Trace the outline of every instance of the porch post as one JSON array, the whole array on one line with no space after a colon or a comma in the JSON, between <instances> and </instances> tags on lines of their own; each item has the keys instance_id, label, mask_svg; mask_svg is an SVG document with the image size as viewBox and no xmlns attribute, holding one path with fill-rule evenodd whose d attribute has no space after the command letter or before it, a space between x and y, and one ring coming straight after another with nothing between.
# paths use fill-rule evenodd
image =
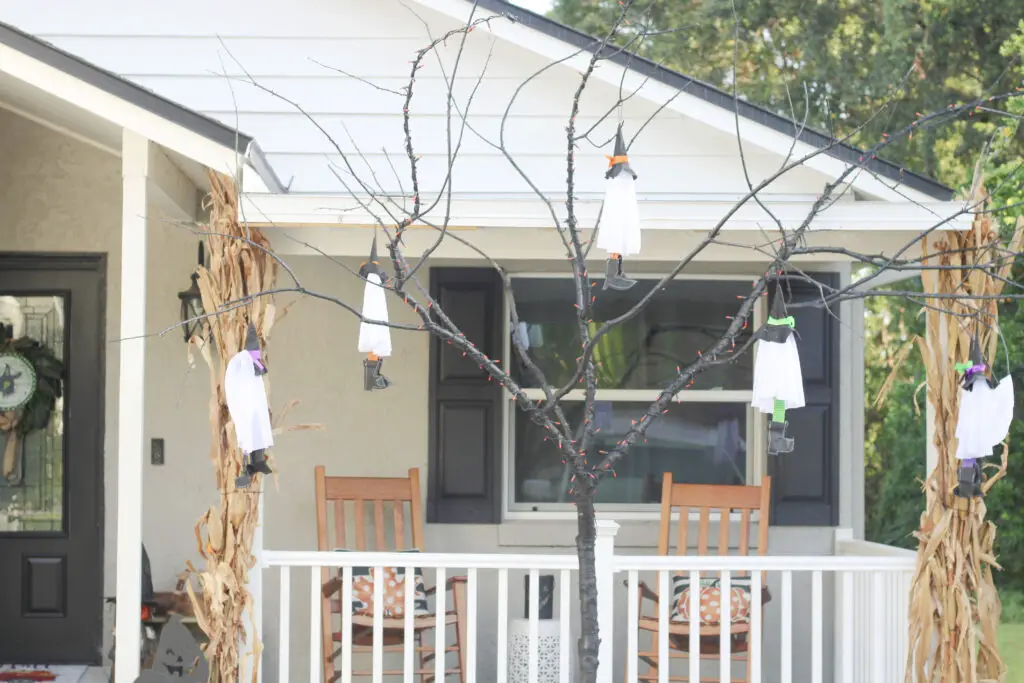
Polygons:
<instances>
[{"instance_id":1,"label":"porch post","mask_svg":"<svg viewBox=\"0 0 1024 683\"><path fill-rule=\"evenodd\" d=\"M149 140L126 129L122 138L122 214L120 330L118 349L120 360L118 406L117 536L116 540L115 683L132 683L139 676L140 660L142 505L142 462L144 446L144 396L145 340L141 338L146 332L147 182L149 166Z\"/></svg>"},{"instance_id":2,"label":"porch post","mask_svg":"<svg viewBox=\"0 0 1024 683\"><path fill-rule=\"evenodd\" d=\"M256 563L249 572L247 589L253 602L252 623L245 631L246 635L242 648L241 675L241 683L262 683L263 663L262 654L266 636L263 621L263 593L262 589L264 574L264 510L266 477L262 477L260 483L260 491L258 495L258 522L253 530L252 553ZM256 650L257 639L262 643L258 653ZM279 634L279 638L288 636ZM257 675L253 678L254 669Z\"/></svg>"},{"instance_id":3,"label":"porch post","mask_svg":"<svg viewBox=\"0 0 1024 683\"><path fill-rule=\"evenodd\" d=\"M596 576L598 594L598 626L600 635L598 676L598 683L612 683L614 676L613 656L615 639L614 602L615 541L619 524L611 520L596 520L595 562Z\"/></svg>"}]
</instances>

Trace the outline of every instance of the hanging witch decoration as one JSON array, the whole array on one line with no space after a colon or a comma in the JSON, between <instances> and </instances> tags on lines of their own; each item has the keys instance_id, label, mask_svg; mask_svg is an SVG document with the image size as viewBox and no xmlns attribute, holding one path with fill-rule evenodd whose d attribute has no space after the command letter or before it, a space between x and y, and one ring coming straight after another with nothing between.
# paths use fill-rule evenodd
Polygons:
<instances>
[{"instance_id":1,"label":"hanging witch decoration","mask_svg":"<svg viewBox=\"0 0 1024 683\"><path fill-rule=\"evenodd\" d=\"M369 258L360 267L358 275L366 280L361 314L362 318L359 331L358 346L359 352L368 354L364 362L364 391L384 390L391 386L391 381L381 373L384 358L391 355L392 349L385 287L388 277L380 265L377 253L377 242L375 233L372 243Z\"/></svg>"},{"instance_id":2,"label":"hanging witch decoration","mask_svg":"<svg viewBox=\"0 0 1024 683\"><path fill-rule=\"evenodd\" d=\"M994 448L1006 438L1013 418L1014 396L1011 376L1007 375L999 381L986 375L987 366L984 361L978 341L975 337L970 344L970 362L956 364L956 370L963 373L961 387L956 435L958 442L956 457L960 462L957 485L953 495L963 498L981 497L984 477L979 459L991 455Z\"/></svg>"},{"instance_id":3,"label":"hanging witch decoration","mask_svg":"<svg viewBox=\"0 0 1024 683\"><path fill-rule=\"evenodd\" d=\"M596 245L607 252L606 275L602 289L627 290L635 285L636 281L624 275L622 267L623 257L639 253L641 246L641 233L635 183L637 175L630 166L620 122L616 133L613 156L608 157L609 167L606 173L606 188L601 217L601 224Z\"/></svg>"},{"instance_id":4,"label":"hanging witch decoration","mask_svg":"<svg viewBox=\"0 0 1024 683\"><path fill-rule=\"evenodd\" d=\"M50 348L36 340L24 335L25 320L17 299L10 297L0 297L0 442L2 446L0 460L0 477L8 484L17 485L22 479L22 447L25 437L48 426L63 392L65 365Z\"/></svg>"},{"instance_id":5,"label":"hanging witch decoration","mask_svg":"<svg viewBox=\"0 0 1024 683\"><path fill-rule=\"evenodd\" d=\"M224 382L225 397L228 409L235 427L237 443L244 455L243 471L235 482L236 488L243 489L249 487L255 474L272 474L266 459L265 449L272 447L274 443L266 391L262 376L268 372L263 361L255 326L250 322L247 330L245 347L228 362Z\"/></svg>"},{"instance_id":6,"label":"hanging witch decoration","mask_svg":"<svg viewBox=\"0 0 1024 683\"><path fill-rule=\"evenodd\" d=\"M793 452L794 439L786 436L787 421L785 415L787 410L803 407L805 403L800 359L795 337L795 319L787 314L781 286L776 290L768 320L758 333L753 385L753 407L772 416L769 428L768 454L779 454Z\"/></svg>"}]
</instances>

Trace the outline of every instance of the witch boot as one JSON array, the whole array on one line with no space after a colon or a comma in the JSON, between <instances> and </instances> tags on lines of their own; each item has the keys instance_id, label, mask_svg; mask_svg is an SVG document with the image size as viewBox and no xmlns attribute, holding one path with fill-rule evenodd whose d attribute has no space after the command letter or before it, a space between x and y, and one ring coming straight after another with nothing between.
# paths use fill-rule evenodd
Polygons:
<instances>
[{"instance_id":1,"label":"witch boot","mask_svg":"<svg viewBox=\"0 0 1024 683\"><path fill-rule=\"evenodd\" d=\"M602 289L604 290L611 289L617 291L625 291L630 289L636 284L636 280L631 279L625 276L622 271L622 256L615 258L610 258L606 260L606 274Z\"/></svg>"},{"instance_id":2,"label":"witch boot","mask_svg":"<svg viewBox=\"0 0 1024 683\"><path fill-rule=\"evenodd\" d=\"M786 437L785 432L789 422L775 422L774 420L769 423L769 434L768 453L773 454L790 453L794 448L794 439L790 437Z\"/></svg>"},{"instance_id":3,"label":"witch boot","mask_svg":"<svg viewBox=\"0 0 1024 683\"><path fill-rule=\"evenodd\" d=\"M391 381L380 373L383 362L383 358L373 359L368 358L363 360L364 368L364 391L371 391L386 389L391 386Z\"/></svg>"},{"instance_id":4,"label":"witch boot","mask_svg":"<svg viewBox=\"0 0 1024 683\"><path fill-rule=\"evenodd\" d=\"M245 455L243 458L243 464L242 473L236 478L235 483L236 489L248 489L252 482L251 464L249 455Z\"/></svg>"},{"instance_id":5,"label":"witch boot","mask_svg":"<svg viewBox=\"0 0 1024 683\"><path fill-rule=\"evenodd\" d=\"M954 490L954 495L961 498L976 498L982 496L982 485L984 477L980 463L976 460L970 465L962 464L959 469L958 478L958 484Z\"/></svg>"},{"instance_id":6,"label":"witch boot","mask_svg":"<svg viewBox=\"0 0 1024 683\"><path fill-rule=\"evenodd\" d=\"M259 449L250 453L250 463L247 468L250 475L257 473L268 475L274 473L267 462L264 449Z\"/></svg>"}]
</instances>

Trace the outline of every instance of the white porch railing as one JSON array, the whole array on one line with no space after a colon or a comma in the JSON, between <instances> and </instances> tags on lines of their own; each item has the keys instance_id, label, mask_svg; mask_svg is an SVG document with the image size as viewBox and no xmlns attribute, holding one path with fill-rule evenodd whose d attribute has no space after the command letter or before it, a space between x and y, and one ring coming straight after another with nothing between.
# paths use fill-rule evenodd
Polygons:
<instances>
[{"instance_id":1,"label":"white porch railing","mask_svg":"<svg viewBox=\"0 0 1024 683\"><path fill-rule=\"evenodd\" d=\"M733 658L728 630L720 637L718 661L670 658L671 576L689 573L690 585L698 585L701 575L720 577L723 596L739 572L750 572L754 588L767 578L772 601L762 606L757 589L752 591L749 640L751 681L829 683L902 682L906 648L906 607L914 554L886 553L872 543L854 555L861 545L839 534L836 556L701 557L697 556L652 557L615 554L614 541L616 523L602 522L597 548L598 615L601 631L599 682L735 681L739 677L733 667L746 664ZM466 615L463 643L467 683L510 680L509 620L510 572L529 577L527 682L551 680L541 675L540 622L538 614L538 576L543 572L556 574L558 681L568 683L573 679L578 629L577 560L574 555L513 554L359 553L263 551L262 566L281 575L276 672L264 672L263 680L292 681L294 659L308 656L311 683L322 681L324 655L321 641L322 567L336 568L342 575L341 606L351 604L353 567L405 568L406 602L403 645L383 645L382 583L375 583L371 663L373 683L400 677L406 683L418 680L412 611L414 567L421 569L439 587L434 600L443 601L446 577L465 575ZM640 581L648 574L655 579L648 583L659 595L657 641L648 647L664 663L650 679L636 654L644 650L639 639L649 635L638 629ZM353 681L352 610L342 608L337 679L343 683ZM291 623L291 577L295 572L308 576L310 615L306 626ZM444 602L436 610L433 650L444 654L447 649ZM432 662L436 682L447 678L444 655ZM688 634L690 652L700 652L700 627ZM401 667L385 667L385 651L393 658L401 653ZM690 614L699 614L699 592L691 591ZM727 624L730 600L722 600L722 621Z\"/></svg>"},{"instance_id":2,"label":"white porch railing","mask_svg":"<svg viewBox=\"0 0 1024 683\"><path fill-rule=\"evenodd\" d=\"M843 666L850 670L850 677L841 680L855 682L878 680L903 681L904 677L909 645L908 619L911 583L916 560L916 553L905 549L854 539L850 529L837 529L835 536L835 555L843 557L876 558L896 558L907 566L907 570L882 574L859 572L853 575L850 590L837 589L837 602L841 618L836 634L837 649L844 657Z\"/></svg>"}]
</instances>

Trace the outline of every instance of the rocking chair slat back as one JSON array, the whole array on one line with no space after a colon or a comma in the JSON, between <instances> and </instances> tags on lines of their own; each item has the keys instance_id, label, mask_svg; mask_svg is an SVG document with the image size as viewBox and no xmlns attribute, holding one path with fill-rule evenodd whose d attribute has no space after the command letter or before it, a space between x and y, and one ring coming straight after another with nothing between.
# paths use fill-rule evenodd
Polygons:
<instances>
[{"instance_id":1,"label":"rocking chair slat back","mask_svg":"<svg viewBox=\"0 0 1024 683\"><path fill-rule=\"evenodd\" d=\"M698 536L696 545L697 553L702 556L710 554L728 555L730 551L730 536L731 514L737 511L740 515L738 550L740 555L746 556L751 553L751 534L752 512L757 511L759 515L757 522L758 533L755 551L760 555L767 555L771 477L764 476L759 486L738 486L679 484L673 483L671 473L666 472L663 477L658 553L664 556L670 555L671 526L673 513L678 510L676 542L676 555L686 555L689 548L688 537L690 512L695 509L698 514ZM719 513L717 547L711 548L711 515L713 511ZM747 572L739 572L738 576L745 576Z\"/></svg>"},{"instance_id":2,"label":"rocking chair slat back","mask_svg":"<svg viewBox=\"0 0 1024 683\"><path fill-rule=\"evenodd\" d=\"M372 506L373 550L382 551L413 549L423 550L423 537L418 469L409 469L408 478L369 478L327 477L324 466L316 466L315 471L318 547L321 551L343 548L359 551L368 551L368 518L366 507ZM346 529L351 518L356 547L350 548L346 543ZM393 526L389 527L386 520L386 506L392 506ZM334 546L330 545L331 532L328 526L333 526ZM406 514L410 522L407 536ZM350 507L353 512L350 519L348 512ZM332 514L328 517L328 507Z\"/></svg>"}]
</instances>

